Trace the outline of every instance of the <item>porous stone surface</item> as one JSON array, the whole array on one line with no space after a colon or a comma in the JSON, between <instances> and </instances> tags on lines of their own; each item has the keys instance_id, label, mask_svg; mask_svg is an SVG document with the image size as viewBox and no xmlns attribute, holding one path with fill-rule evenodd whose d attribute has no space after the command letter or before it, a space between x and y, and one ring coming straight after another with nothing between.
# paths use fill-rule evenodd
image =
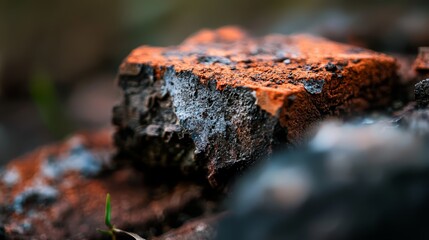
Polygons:
<instances>
[{"instance_id":1,"label":"porous stone surface","mask_svg":"<svg viewBox=\"0 0 429 240\"><path fill-rule=\"evenodd\" d=\"M429 103L429 79L426 79L419 82L415 85L415 99L419 107L426 107Z\"/></svg>"},{"instance_id":2,"label":"porous stone surface","mask_svg":"<svg viewBox=\"0 0 429 240\"><path fill-rule=\"evenodd\" d=\"M145 237L151 237L160 235L174 228L180 227L184 222L194 217L205 217L205 214L211 214L216 204L205 198L203 193L204 185L182 180L173 180L164 178L162 183L154 183L146 178L144 173L128 167L113 167L112 156L115 151L111 140L112 130L107 130L102 132L87 134L78 134L63 142L49 146L45 146L21 158L12 161L0 171L0 239L33 239L37 240L78 239L102 239L102 235L96 230L105 228L104 221L105 194L110 193L112 198L112 222L117 228L135 232Z\"/></svg>"},{"instance_id":3,"label":"porous stone surface","mask_svg":"<svg viewBox=\"0 0 429 240\"><path fill-rule=\"evenodd\" d=\"M253 38L237 28L227 27L213 31L204 30L189 38L180 45L169 47L157 47L143 46L133 50L121 65L118 82L123 91L123 100L114 109L113 121L117 128L115 142L122 152L128 153L145 165L177 167L185 171L197 169L207 171L208 179L213 186L219 186L245 168L268 155L278 146L286 144L294 145L300 142L306 129L314 123L327 116L342 116L385 105L389 102L392 82L396 77L396 62L392 57L353 46L332 42L322 38L305 35L271 35L260 38Z\"/></svg>"}]
</instances>

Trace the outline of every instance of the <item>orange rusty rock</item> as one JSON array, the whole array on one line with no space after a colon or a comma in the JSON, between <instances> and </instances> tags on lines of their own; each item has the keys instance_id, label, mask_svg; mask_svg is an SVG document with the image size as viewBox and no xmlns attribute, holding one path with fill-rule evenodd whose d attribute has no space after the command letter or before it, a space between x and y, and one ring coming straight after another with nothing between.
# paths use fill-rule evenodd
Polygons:
<instances>
[{"instance_id":1,"label":"orange rusty rock","mask_svg":"<svg viewBox=\"0 0 429 240\"><path fill-rule=\"evenodd\" d=\"M429 77L429 47L420 47L419 50L419 52L416 59L415 60L414 65L414 69L417 73L417 77L421 78L419 80Z\"/></svg>"},{"instance_id":2,"label":"orange rusty rock","mask_svg":"<svg viewBox=\"0 0 429 240\"><path fill-rule=\"evenodd\" d=\"M195 109L182 113L181 107L197 105L204 101L199 94L206 94L204 88L213 93L218 91L229 104L225 107L244 106L239 100L231 100L234 88L253 94L254 102L245 104L255 104L264 113L249 113L250 117L267 119L272 117L287 133L285 143L296 144L302 140L303 134L308 127L326 116L338 116L360 112L366 109L383 106L389 102L392 82L396 77L397 64L394 58L380 53L307 35L271 35L260 38L250 38L241 30L234 28L224 28L213 31L205 30L184 41L181 45L163 48L159 47L142 46L132 51L120 67L120 84L124 91L124 101L116 110L116 124L123 130L132 131L134 135L154 122L144 114L148 111L158 111L149 104L145 107L141 107L142 101L137 98L146 98L150 92L160 92L171 96L177 121L173 120L168 123L178 125L193 139L197 153L203 153L204 157L198 158L197 162L208 162L210 181L215 184L216 169L225 168L240 162L239 170L271 152L272 144L268 142L273 137L255 135L256 128L249 128L240 118L228 123L231 128L224 130L234 135L226 140L231 146L216 142L213 134L206 138L204 131L196 130L198 123L210 117L220 121L224 118L231 119L235 116L220 112L218 116L207 116L212 114L203 113L202 118L188 126L184 126L192 112L197 113ZM135 140L129 140L126 133L120 130L117 135L117 143L124 151L133 151L136 156L143 154ZM202 93L184 93L188 89L193 89L193 78L198 79ZM129 75L129 69L140 67L140 73ZM254 148L260 153L254 154L246 148ZM260 141L255 141L239 134L245 134ZM186 99L187 103L178 103L178 98ZM175 91L177 83L188 86L179 88ZM258 125L276 124L262 121ZM162 84L161 90L150 90ZM226 148L222 154L212 154ZM238 146L237 142L241 143L242 148L231 149ZM200 129L206 129L204 123ZM201 137L206 139L199 143Z\"/></svg>"},{"instance_id":3,"label":"orange rusty rock","mask_svg":"<svg viewBox=\"0 0 429 240\"><path fill-rule=\"evenodd\" d=\"M121 74L128 74L124 70L136 64L145 64L153 66L173 66L177 72L190 70L205 83L210 79L216 79L218 89L222 89L226 86L245 87L256 91L257 96L276 95L282 95L283 97L274 97L269 101L259 101L260 107L274 115L279 108L283 106L285 97L293 95L299 92L305 92L304 84L300 84L296 81L306 81L310 79L324 79L327 85L324 90L334 86L336 92L345 91L338 95L326 94L326 102L333 100L344 100L340 98L353 97L354 92L358 92L363 87L378 83L389 77L394 77L396 69L395 60L386 55L359 48L333 42L321 38L304 35L282 36L278 35L266 37L265 39L248 39L231 41L221 35L216 37L219 30L212 31L205 30L195 36L199 39L192 38L177 47L165 48L158 48L143 46L134 50L127 58L121 66ZM232 62L231 64L224 64L215 60L211 65L199 64L198 58L200 55L212 57L220 57ZM340 66L341 78L336 75L337 70L328 71L324 68L329 62L336 63L335 67ZM258 41L266 41L265 45L259 46ZM280 44L275 48L271 48L270 44ZM251 51L268 51L253 54ZM340 85L348 85L341 89L337 89ZM285 51L281 55L277 51ZM261 76L255 80L255 75ZM216 42L219 46L212 43Z\"/></svg>"},{"instance_id":4,"label":"orange rusty rock","mask_svg":"<svg viewBox=\"0 0 429 240\"><path fill-rule=\"evenodd\" d=\"M414 68L418 71L429 71L429 47L420 47L419 50L419 52L414 64Z\"/></svg>"},{"instance_id":5,"label":"orange rusty rock","mask_svg":"<svg viewBox=\"0 0 429 240\"><path fill-rule=\"evenodd\" d=\"M106 193L110 193L112 197L112 222L119 228L137 230L146 236L158 235L180 224L180 220L176 220L178 213L182 216L195 217L183 208L193 209L192 211L205 203L202 197L203 186L197 184L179 181L175 184L154 186L143 181L142 173L130 168L124 168L114 171L109 168L111 158L114 151L111 141L112 130L96 133L76 134L65 142L41 148L19 159L10 162L0 174L0 227L4 228L7 239L97 239L101 236L95 229L104 227L104 204ZM89 176L85 173L85 161L94 172ZM92 169L99 163L100 169ZM206 210L198 209L198 213Z\"/></svg>"}]
</instances>

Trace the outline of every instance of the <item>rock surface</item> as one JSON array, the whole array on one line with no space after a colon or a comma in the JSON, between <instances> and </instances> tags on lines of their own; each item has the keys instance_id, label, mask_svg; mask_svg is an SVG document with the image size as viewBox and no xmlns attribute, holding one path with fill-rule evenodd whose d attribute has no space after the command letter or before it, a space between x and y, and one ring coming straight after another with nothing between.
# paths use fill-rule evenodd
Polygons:
<instances>
[{"instance_id":1,"label":"rock surface","mask_svg":"<svg viewBox=\"0 0 429 240\"><path fill-rule=\"evenodd\" d=\"M276 146L299 143L306 129L317 121L327 116L337 116L349 114L384 105L389 102L392 82L396 77L396 64L394 59L383 54L306 35L272 35L260 38L252 38L237 28L226 27L214 31L204 30L184 41L181 45L163 48L143 46L133 50L120 67L119 84L123 91L123 101L114 108L113 122L118 127L115 136L115 143L120 149L149 166L174 166L186 171L201 169L207 171L208 179L213 186L221 186L232 176L270 154Z\"/></svg>"},{"instance_id":2,"label":"rock surface","mask_svg":"<svg viewBox=\"0 0 429 240\"><path fill-rule=\"evenodd\" d=\"M244 239L248 240L271 239L309 239L313 240L372 239L428 239L429 233L426 223L429 219L429 191L427 187L429 183L428 143L427 138L412 130L413 126L405 124L400 127L384 121L370 123L367 121L364 125L331 123L323 124L313 140L305 148L278 155L259 169L243 178L231 198L229 215L219 223L217 239L222 240Z\"/></svg>"},{"instance_id":3,"label":"rock surface","mask_svg":"<svg viewBox=\"0 0 429 240\"><path fill-rule=\"evenodd\" d=\"M417 73L418 77L423 78L429 78L429 47L420 47L419 50L419 52L416 59L415 60L414 65L414 69Z\"/></svg>"},{"instance_id":4,"label":"rock surface","mask_svg":"<svg viewBox=\"0 0 429 240\"><path fill-rule=\"evenodd\" d=\"M215 240L217 233L217 223L227 214L219 214L221 215L216 215L205 218L200 219L196 219L186 223L179 228L166 233L153 240Z\"/></svg>"},{"instance_id":5,"label":"rock surface","mask_svg":"<svg viewBox=\"0 0 429 240\"><path fill-rule=\"evenodd\" d=\"M415 84L415 98L416 102L419 107L427 107L429 103L429 79L425 79Z\"/></svg>"},{"instance_id":6,"label":"rock surface","mask_svg":"<svg viewBox=\"0 0 429 240\"><path fill-rule=\"evenodd\" d=\"M144 177L144 173L126 167L109 171L114 148L111 141L112 130L97 133L87 134L79 134L62 143L41 148L19 159L12 161L0 172L0 239L99 239L103 236L95 230L104 227L104 204L106 193L110 193L112 197L112 222L116 227L126 230L134 231L145 237L157 236L173 228L179 227L186 221L194 217L204 217L206 213L211 213L217 204L205 199L203 192L204 187L200 184L184 181L177 181L171 182L166 178L162 184L155 184Z\"/></svg>"}]
</instances>

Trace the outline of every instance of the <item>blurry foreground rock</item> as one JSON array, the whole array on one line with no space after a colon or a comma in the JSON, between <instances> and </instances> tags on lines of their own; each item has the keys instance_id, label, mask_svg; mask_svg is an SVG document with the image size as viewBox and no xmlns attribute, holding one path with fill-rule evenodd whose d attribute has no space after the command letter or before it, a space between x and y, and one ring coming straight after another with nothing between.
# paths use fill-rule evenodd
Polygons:
<instances>
[{"instance_id":1,"label":"blurry foreground rock","mask_svg":"<svg viewBox=\"0 0 429 240\"><path fill-rule=\"evenodd\" d=\"M396 63L392 57L364 49L329 41L325 39L306 35L272 35L261 38L250 38L238 28L223 28L213 31L202 31L186 40L180 45L166 48L142 46L132 51L120 67L119 84L123 91L123 102L114 109L113 123L119 128L114 137L116 144L121 150L140 160L146 165L175 166L185 171L196 169L206 170L210 183L214 186L221 186L229 179L258 160L267 156L277 147L286 144L295 144L301 141L308 127L327 116L342 116L385 105L390 102L392 84L396 77Z\"/></svg>"},{"instance_id":2,"label":"blurry foreground rock","mask_svg":"<svg viewBox=\"0 0 429 240\"><path fill-rule=\"evenodd\" d=\"M158 235L171 229L180 226L187 220L196 216L202 217L211 212L217 206L204 198L204 185L185 181L178 181L172 182L167 179L161 184L153 184L144 178L144 174L129 168L110 170L113 150L111 139L112 130L98 133L76 135L62 143L40 148L34 152L12 162L1 171L0 178L0 239L99 239L101 235L95 229L104 227L104 199L107 192L112 194L112 222L119 228L135 231L143 236L151 236Z\"/></svg>"},{"instance_id":3,"label":"blurry foreground rock","mask_svg":"<svg viewBox=\"0 0 429 240\"><path fill-rule=\"evenodd\" d=\"M217 229L218 221L223 218L225 214L221 215L217 215L201 219L201 218L191 221L185 224L179 228L171 231L163 235L158 238L155 238L155 240L214 240L217 234Z\"/></svg>"},{"instance_id":4,"label":"blurry foreground rock","mask_svg":"<svg viewBox=\"0 0 429 240\"><path fill-rule=\"evenodd\" d=\"M429 239L429 231L426 225L429 220L429 181L428 142L406 129L411 126L405 126L401 129L385 122L381 122L371 125L357 125L328 123L323 126L306 149L278 156L260 169L251 174L240 184L230 205L231 214L220 223L218 239L224 240L243 239L249 240L270 239L287 239L292 240L309 239L313 240L394 239Z\"/></svg>"}]
</instances>

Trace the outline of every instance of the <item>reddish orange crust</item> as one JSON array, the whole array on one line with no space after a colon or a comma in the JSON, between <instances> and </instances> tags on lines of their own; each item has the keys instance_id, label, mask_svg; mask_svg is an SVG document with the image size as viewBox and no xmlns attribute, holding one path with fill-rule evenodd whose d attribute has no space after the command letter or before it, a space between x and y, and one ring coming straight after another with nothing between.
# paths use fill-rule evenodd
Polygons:
<instances>
[{"instance_id":1,"label":"reddish orange crust","mask_svg":"<svg viewBox=\"0 0 429 240\"><path fill-rule=\"evenodd\" d=\"M60 156L67 156L71 148L77 144L84 146L91 153L105 152L105 157L109 160L114 151L111 134L112 130L94 133L77 134L65 142L43 147L19 159L13 160L5 167L5 171L13 171L19 174L19 180L10 187L0 177L0 221L5 230L7 239L79 239L83 237L87 239L95 239L101 236L95 229L104 227L104 208L106 192L112 195L112 223L119 228L134 227L144 229L149 229L151 224L164 225L160 219L166 219L170 213L174 215L193 200L201 198L202 192L202 187L188 182L179 183L167 191L164 186L155 187L142 182L142 173L130 168L124 168L94 177L88 178L75 171L68 171L58 178L51 178L44 176L41 170L49 159L58 162L63 161ZM58 197L51 203L38 203L37 196L28 199L23 206L23 212L17 212L13 210L17 197L30 188L48 186L58 191ZM22 228L23 224L28 224L28 229ZM166 230L170 229L165 224Z\"/></svg>"},{"instance_id":2,"label":"reddish orange crust","mask_svg":"<svg viewBox=\"0 0 429 240\"><path fill-rule=\"evenodd\" d=\"M199 78L202 84L206 84L210 80L215 80L217 84L217 89L221 90L228 86L233 87L242 87L255 91L256 101L259 107L274 116L284 116L278 119L282 126L290 128L290 124L303 129L321 116L361 111L369 107L375 107L386 104L389 98L391 80L396 78L396 63L395 59L387 55L348 45L329 41L322 38L306 35L294 35L290 36L272 35L261 38L250 38L238 28L226 27L214 31L204 30L184 41L181 45L167 48L144 46L140 47L131 52L120 68L120 75L136 75L135 67L142 64L154 67L156 76L161 77L165 68L172 66L176 72L190 71ZM322 81L322 88L311 93L312 81ZM289 135L299 135L292 127ZM309 87L311 91L306 91L306 83ZM293 97L295 104L290 104Z\"/></svg>"}]
</instances>

